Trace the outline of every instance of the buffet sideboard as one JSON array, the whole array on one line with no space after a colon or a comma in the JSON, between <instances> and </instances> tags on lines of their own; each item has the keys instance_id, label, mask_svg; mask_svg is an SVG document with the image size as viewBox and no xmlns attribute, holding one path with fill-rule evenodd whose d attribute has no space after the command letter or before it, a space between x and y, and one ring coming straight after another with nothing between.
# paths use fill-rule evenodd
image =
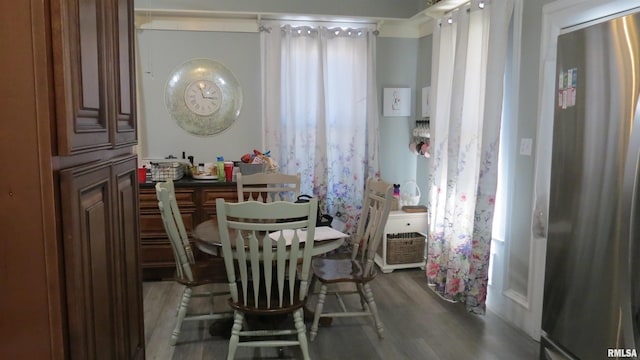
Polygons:
<instances>
[{"instance_id":1,"label":"buffet sideboard","mask_svg":"<svg viewBox=\"0 0 640 360\"><path fill-rule=\"evenodd\" d=\"M172 249L164 228L158 207L155 189L155 182L148 181L139 185L140 240L141 244L140 253L140 258L143 274L143 280L159 280L173 278L175 271L175 264ZM227 201L237 202L237 190L235 182L220 182L216 180L196 180L189 177L174 181L176 198L187 232L191 237L191 232L197 224L209 219L215 218L216 214L215 198L223 198ZM193 246L196 257L209 256L203 253L198 252L197 247Z\"/></svg>"}]
</instances>

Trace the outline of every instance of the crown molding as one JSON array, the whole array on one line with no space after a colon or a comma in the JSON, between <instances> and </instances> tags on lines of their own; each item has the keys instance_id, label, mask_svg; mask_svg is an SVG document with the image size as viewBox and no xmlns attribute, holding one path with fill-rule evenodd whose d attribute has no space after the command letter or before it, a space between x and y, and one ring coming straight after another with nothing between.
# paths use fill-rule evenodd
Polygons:
<instances>
[{"instance_id":1,"label":"crown molding","mask_svg":"<svg viewBox=\"0 0 640 360\"><path fill-rule=\"evenodd\" d=\"M420 13L409 19L349 17L342 17L319 15L303 16L273 13L226 12L165 9L135 9L135 23L136 29L143 30L203 31L234 32L258 32L262 21L269 20L317 21L334 23L339 26L353 26L359 24L374 24L379 32L380 37L420 38L432 34L434 18Z\"/></svg>"}]
</instances>

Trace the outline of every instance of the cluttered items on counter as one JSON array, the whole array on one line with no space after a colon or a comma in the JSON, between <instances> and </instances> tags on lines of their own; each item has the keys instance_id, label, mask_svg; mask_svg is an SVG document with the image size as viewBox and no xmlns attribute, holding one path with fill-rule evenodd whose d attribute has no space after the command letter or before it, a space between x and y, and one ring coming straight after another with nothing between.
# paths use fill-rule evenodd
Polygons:
<instances>
[{"instance_id":1,"label":"cluttered items on counter","mask_svg":"<svg viewBox=\"0 0 640 360\"><path fill-rule=\"evenodd\" d=\"M197 167L195 167L195 172L193 167L191 167L192 171L191 176L195 179L201 179L205 180L210 179L218 179L219 175L217 164L212 162L206 163L199 163Z\"/></svg>"},{"instance_id":2,"label":"cluttered items on counter","mask_svg":"<svg viewBox=\"0 0 640 360\"><path fill-rule=\"evenodd\" d=\"M264 172L271 173L277 172L279 167L276 161L270 157L270 151L263 153L255 149L254 148L253 153L249 153L245 154L241 157L241 161L239 165L240 172L245 175Z\"/></svg>"},{"instance_id":3,"label":"cluttered items on counter","mask_svg":"<svg viewBox=\"0 0 640 360\"><path fill-rule=\"evenodd\" d=\"M151 180L155 181L180 180L184 175L184 164L180 162L173 160L169 159L166 161L150 162L150 166Z\"/></svg>"}]
</instances>

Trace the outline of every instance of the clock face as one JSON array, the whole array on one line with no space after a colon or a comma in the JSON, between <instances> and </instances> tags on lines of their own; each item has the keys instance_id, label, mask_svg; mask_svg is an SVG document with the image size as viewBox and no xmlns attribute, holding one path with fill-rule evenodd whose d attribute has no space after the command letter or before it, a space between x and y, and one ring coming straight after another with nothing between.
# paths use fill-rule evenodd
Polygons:
<instances>
[{"instance_id":1,"label":"clock face","mask_svg":"<svg viewBox=\"0 0 640 360\"><path fill-rule=\"evenodd\" d=\"M208 80L197 80L190 83L186 88L184 97L186 105L191 111L198 115L207 116L212 114L219 110L221 103L221 92L217 85Z\"/></svg>"},{"instance_id":2,"label":"clock face","mask_svg":"<svg viewBox=\"0 0 640 360\"><path fill-rule=\"evenodd\" d=\"M187 61L180 65L170 74L165 87L165 105L172 119L184 130L197 136L208 136L217 134L229 128L239 116L243 98L242 90L237 80L231 71L222 64L210 59L199 58Z\"/></svg>"}]
</instances>

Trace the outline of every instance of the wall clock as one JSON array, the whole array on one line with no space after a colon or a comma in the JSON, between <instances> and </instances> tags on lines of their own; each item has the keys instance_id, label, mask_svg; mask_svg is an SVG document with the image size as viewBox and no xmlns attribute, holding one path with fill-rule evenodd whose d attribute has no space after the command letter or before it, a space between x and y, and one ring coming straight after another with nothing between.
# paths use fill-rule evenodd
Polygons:
<instances>
[{"instance_id":1,"label":"wall clock","mask_svg":"<svg viewBox=\"0 0 640 360\"><path fill-rule=\"evenodd\" d=\"M172 118L181 128L190 133L201 136L207 136L214 135L223 131L230 127L240 114L243 94L240 85L231 71L222 64L210 59L198 58L189 60L179 65L170 75L165 87L165 105Z\"/></svg>"}]
</instances>

